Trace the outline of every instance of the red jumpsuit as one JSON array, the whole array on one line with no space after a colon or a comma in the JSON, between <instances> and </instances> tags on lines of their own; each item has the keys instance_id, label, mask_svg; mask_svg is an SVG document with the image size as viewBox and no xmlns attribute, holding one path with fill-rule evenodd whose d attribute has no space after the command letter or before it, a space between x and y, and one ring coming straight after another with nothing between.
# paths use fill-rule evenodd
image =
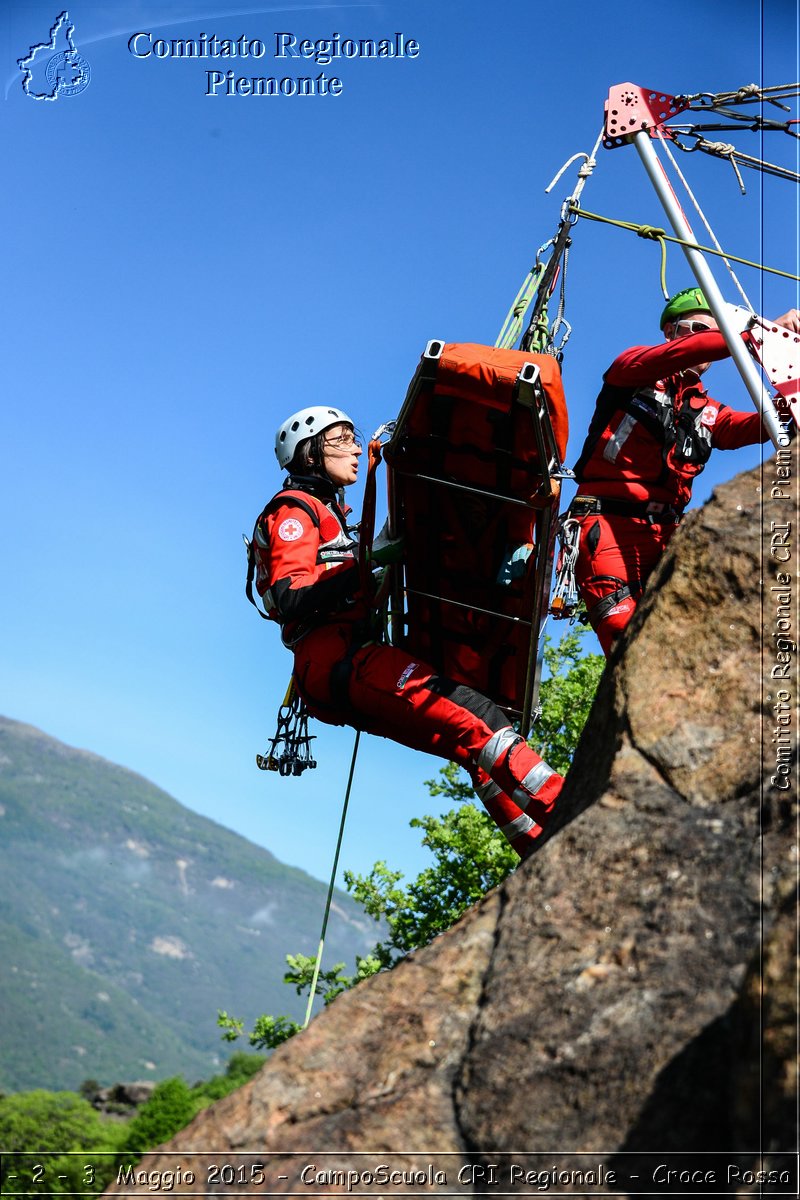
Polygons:
<instances>
[{"instance_id":1,"label":"red jumpsuit","mask_svg":"<svg viewBox=\"0 0 800 1200\"><path fill-rule=\"evenodd\" d=\"M337 504L332 487L320 480L289 480L288 490L278 494L259 517L254 536L256 587L269 614L282 623L284 642L295 651L294 675L299 690L311 714L330 724L346 724L455 761L467 770L485 807L521 858L530 853L549 816L563 782L511 727L507 718L494 703L472 689L442 677L432 666L413 658L405 651L373 640L369 606L361 594L356 544L347 529L345 512Z\"/></svg>"},{"instance_id":2,"label":"red jumpsuit","mask_svg":"<svg viewBox=\"0 0 800 1200\"><path fill-rule=\"evenodd\" d=\"M713 448L732 449L768 440L758 413L736 412L711 398L702 387L697 374L687 368L726 357L728 353L722 334L714 330L678 338L653 347L634 347L621 354L606 372L584 447L574 470L580 487L570 509L581 525L576 579L592 625L606 654L631 618L644 585L671 538L689 500L693 478L703 470Z\"/></svg>"}]
</instances>

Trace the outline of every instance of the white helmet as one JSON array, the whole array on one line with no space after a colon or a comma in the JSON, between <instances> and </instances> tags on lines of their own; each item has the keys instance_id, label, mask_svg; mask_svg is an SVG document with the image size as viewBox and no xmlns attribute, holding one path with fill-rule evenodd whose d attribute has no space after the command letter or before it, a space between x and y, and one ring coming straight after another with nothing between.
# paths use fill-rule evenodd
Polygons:
<instances>
[{"instance_id":1,"label":"white helmet","mask_svg":"<svg viewBox=\"0 0 800 1200\"><path fill-rule=\"evenodd\" d=\"M292 460L299 445L303 441L320 433L334 425L341 423L354 427L352 421L347 414L337 408L322 406L312 406L300 410L283 422L277 430L275 442L275 452L280 468L287 466Z\"/></svg>"}]
</instances>

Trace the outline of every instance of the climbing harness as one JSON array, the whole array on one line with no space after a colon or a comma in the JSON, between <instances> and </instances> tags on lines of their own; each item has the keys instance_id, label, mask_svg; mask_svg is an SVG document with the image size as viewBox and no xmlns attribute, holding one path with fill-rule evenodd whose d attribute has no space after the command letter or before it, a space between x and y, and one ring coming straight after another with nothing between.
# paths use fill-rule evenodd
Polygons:
<instances>
[{"instance_id":1,"label":"climbing harness","mask_svg":"<svg viewBox=\"0 0 800 1200\"><path fill-rule=\"evenodd\" d=\"M276 732L266 753L256 755L256 764L260 770L277 772L284 777L292 776L299 777L307 769L315 769L317 764L311 753L311 743L316 737L308 733L309 714L292 677L278 714Z\"/></svg>"},{"instance_id":2,"label":"climbing harness","mask_svg":"<svg viewBox=\"0 0 800 1200\"><path fill-rule=\"evenodd\" d=\"M628 583L616 576L610 576L594 575L585 580L587 584L609 583L617 585L615 589L590 606L585 613L585 621L595 630L616 606L628 598L639 599L642 593L642 587L640 583Z\"/></svg>"}]
</instances>

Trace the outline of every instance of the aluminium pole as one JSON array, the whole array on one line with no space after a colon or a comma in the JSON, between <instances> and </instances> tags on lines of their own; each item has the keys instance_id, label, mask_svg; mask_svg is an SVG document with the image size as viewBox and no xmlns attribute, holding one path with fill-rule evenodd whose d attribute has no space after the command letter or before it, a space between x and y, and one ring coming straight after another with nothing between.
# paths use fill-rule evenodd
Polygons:
<instances>
[{"instance_id":1,"label":"aluminium pole","mask_svg":"<svg viewBox=\"0 0 800 1200\"><path fill-rule=\"evenodd\" d=\"M682 248L696 279L706 298L738 370L773 444L779 448L781 431L774 408L758 368L729 318L725 302L714 277L702 253L685 244ZM685 241L695 242L695 238L653 146L648 131L638 131L632 138L652 184L671 223L676 236Z\"/></svg>"}]
</instances>

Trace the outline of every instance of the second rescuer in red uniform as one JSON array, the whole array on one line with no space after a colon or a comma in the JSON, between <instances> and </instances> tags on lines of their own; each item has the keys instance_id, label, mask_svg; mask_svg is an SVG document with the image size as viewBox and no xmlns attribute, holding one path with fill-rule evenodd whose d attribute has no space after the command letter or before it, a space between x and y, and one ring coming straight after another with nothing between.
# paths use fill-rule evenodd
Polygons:
<instances>
[{"instance_id":1,"label":"second rescuer in red uniform","mask_svg":"<svg viewBox=\"0 0 800 1200\"><path fill-rule=\"evenodd\" d=\"M269 615L281 624L284 642L294 650L294 678L311 714L328 723L349 725L452 760L466 768L483 803L521 858L528 856L552 812L563 781L512 728L503 712L487 697L441 676L433 666L413 658L404 650L374 641L368 597L362 593L356 545L343 504L342 490L356 481L362 450L349 417L338 409L315 405L292 415L278 430L275 449L280 466L289 469L283 489L269 503L257 521L253 539L257 590Z\"/></svg>"},{"instance_id":2,"label":"second rescuer in red uniform","mask_svg":"<svg viewBox=\"0 0 800 1200\"><path fill-rule=\"evenodd\" d=\"M692 481L704 468L713 448L734 449L768 440L758 412L737 412L709 396L699 380L711 363L729 356L727 347L700 288L688 288L671 298L662 314L661 326L667 341L657 346L635 346L619 356L606 372L585 443L574 471L580 487L569 511L581 524L576 580L591 623L606 655L630 620L646 582L673 535L691 495ZM797 327L797 312L793 310L777 320L791 329Z\"/></svg>"}]
</instances>

